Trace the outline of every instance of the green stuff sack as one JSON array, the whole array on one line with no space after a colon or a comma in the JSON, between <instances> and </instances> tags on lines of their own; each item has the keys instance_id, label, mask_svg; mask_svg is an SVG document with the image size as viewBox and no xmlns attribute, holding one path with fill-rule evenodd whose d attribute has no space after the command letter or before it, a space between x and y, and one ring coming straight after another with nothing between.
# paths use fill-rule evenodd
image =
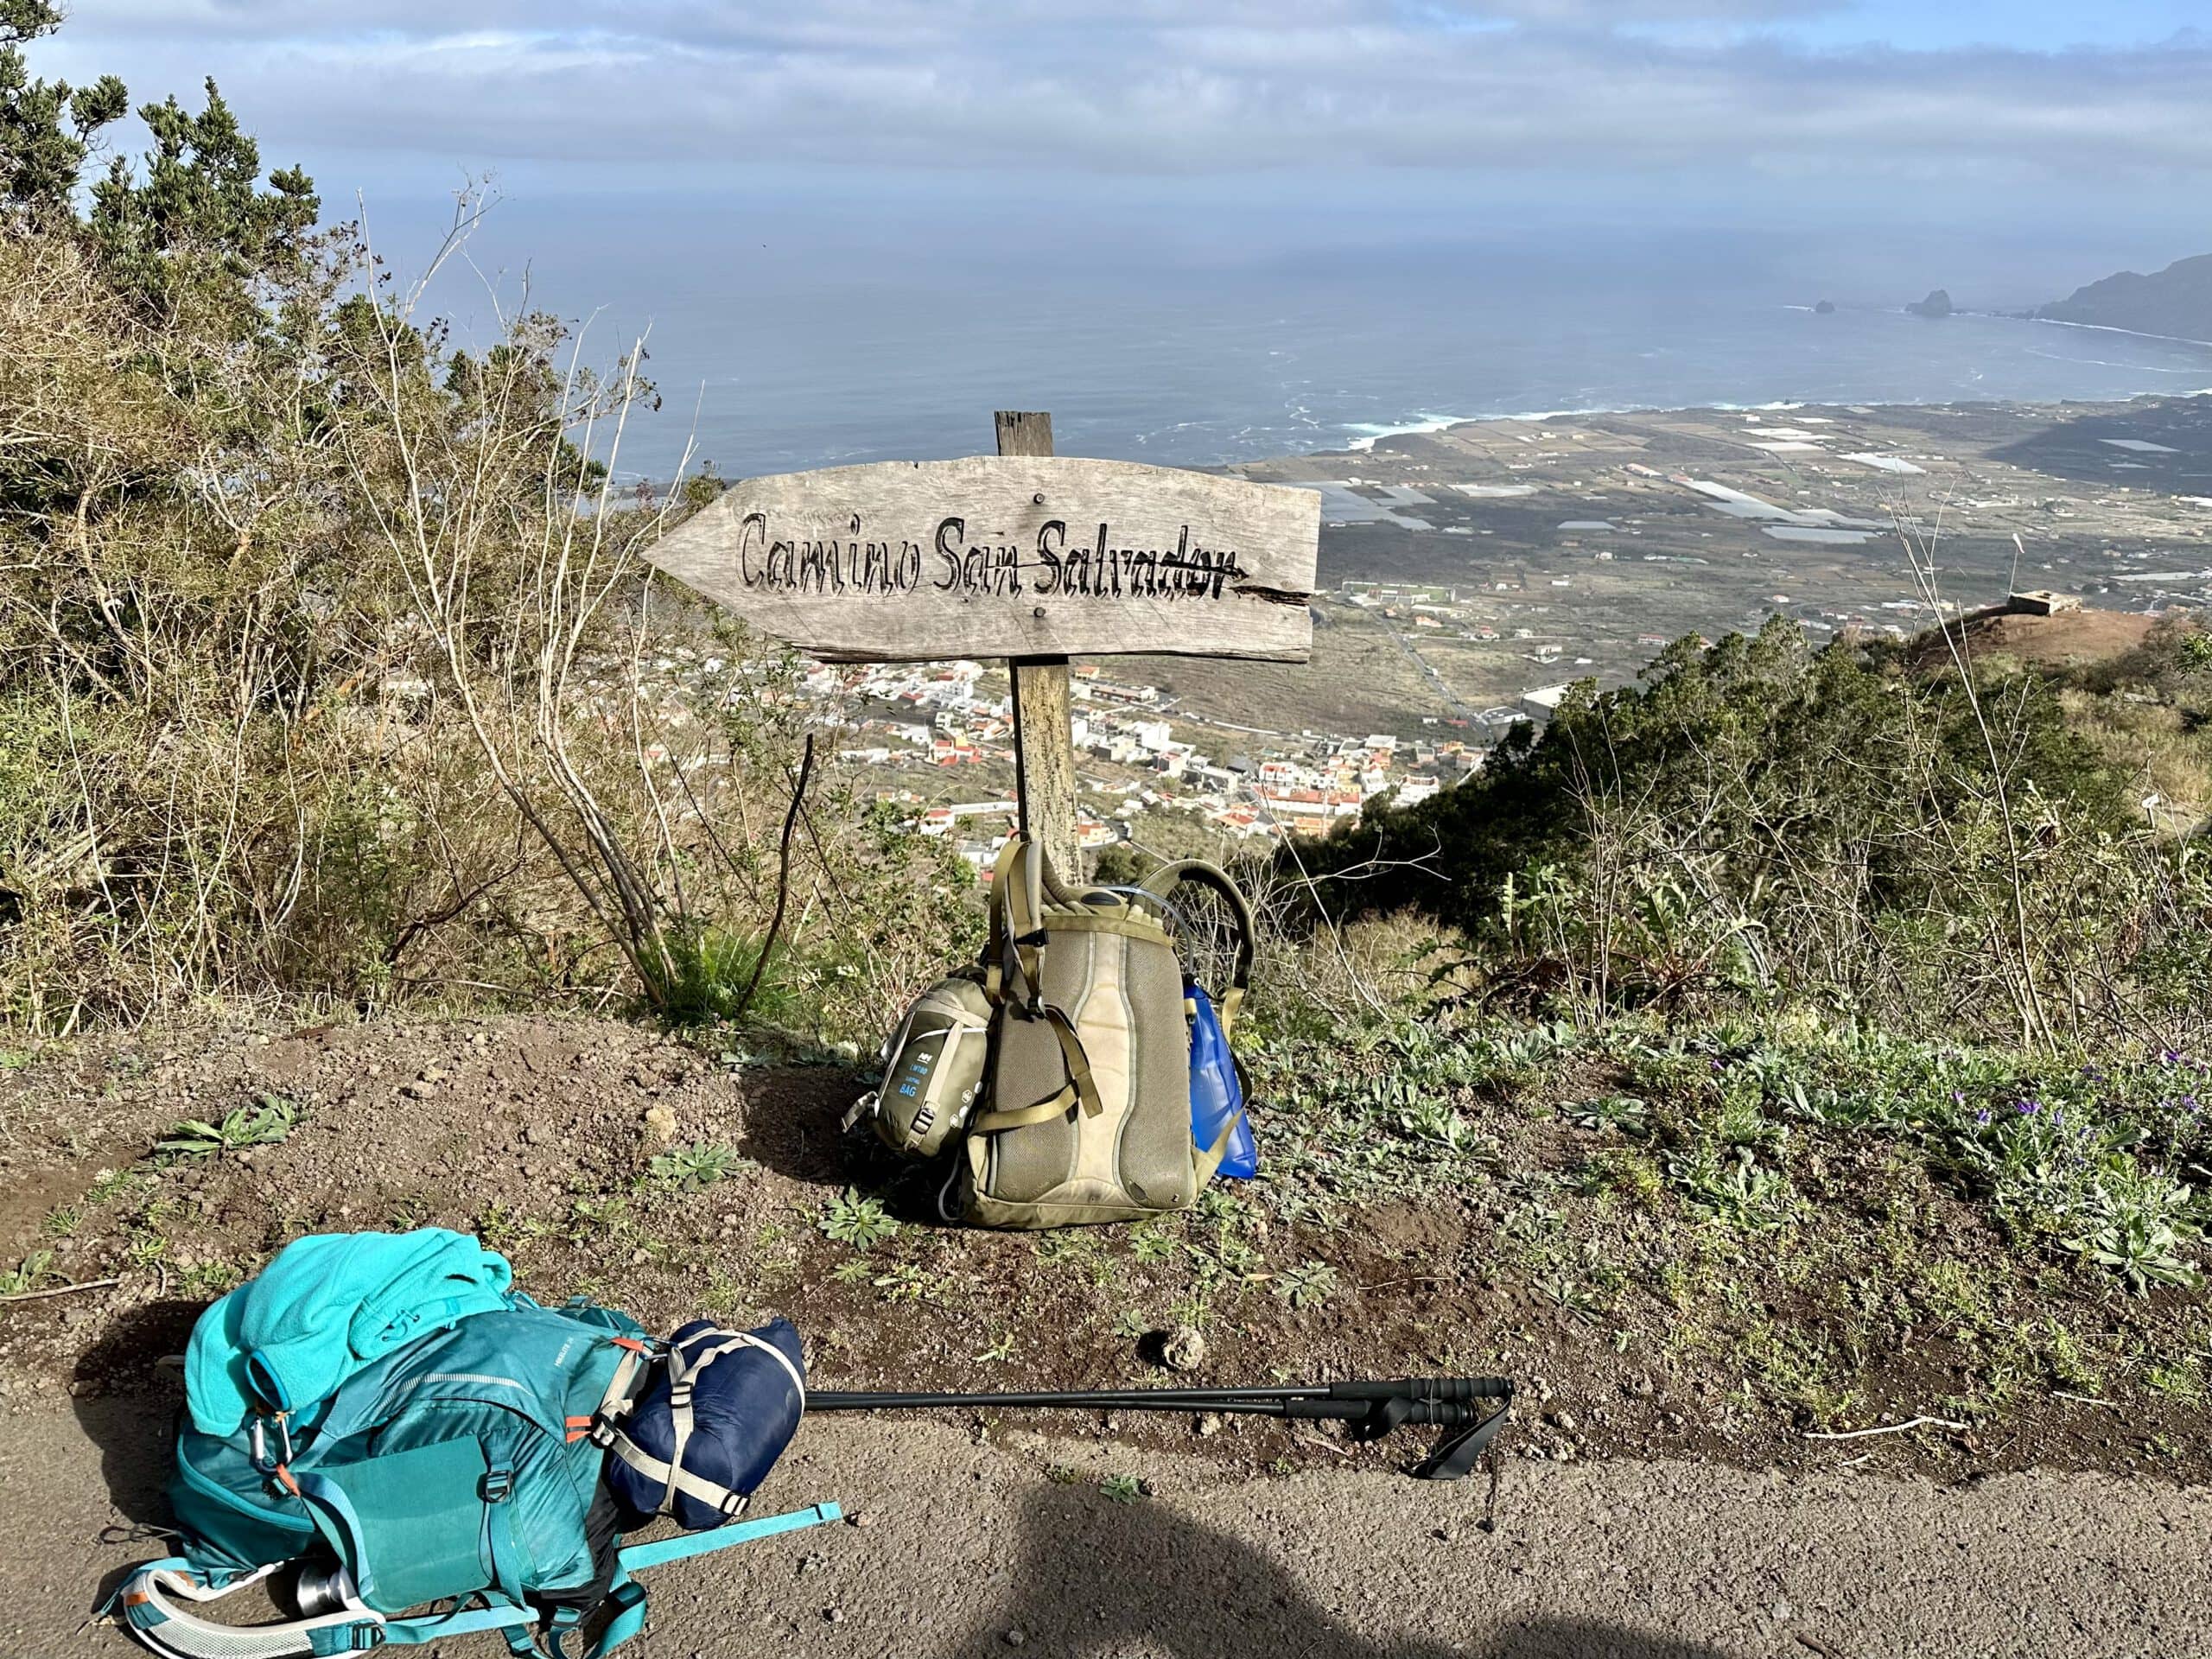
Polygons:
<instances>
[{"instance_id":1,"label":"green stuff sack","mask_svg":"<svg viewBox=\"0 0 2212 1659\"><path fill-rule=\"evenodd\" d=\"M1063 887L1033 844L1018 836L1001 855L993 884L985 988L995 1003L986 1108L970 1119L957 1178L961 1213L974 1224L1001 1228L1039 1228L1134 1220L1190 1206L1212 1169L1190 1141L1189 1038L1181 969L1154 895L1140 891Z\"/></svg>"},{"instance_id":2,"label":"green stuff sack","mask_svg":"<svg viewBox=\"0 0 2212 1659\"><path fill-rule=\"evenodd\" d=\"M983 1089L988 1066L993 1009L980 971L944 978L915 1001L886 1044L880 1056L884 1078L879 1091L863 1097L847 1117L847 1126L868 1117L878 1137L894 1152L919 1158L935 1157L965 1124Z\"/></svg>"}]
</instances>

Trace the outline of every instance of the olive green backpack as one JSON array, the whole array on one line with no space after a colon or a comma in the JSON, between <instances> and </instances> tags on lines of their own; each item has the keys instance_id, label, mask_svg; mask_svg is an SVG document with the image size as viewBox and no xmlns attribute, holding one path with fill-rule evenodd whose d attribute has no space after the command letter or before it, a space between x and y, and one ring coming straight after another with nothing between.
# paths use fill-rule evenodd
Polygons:
<instances>
[{"instance_id":1,"label":"olive green backpack","mask_svg":"<svg viewBox=\"0 0 2212 1659\"><path fill-rule=\"evenodd\" d=\"M1231 1025L1249 978L1254 926L1248 901L1217 867L1193 860L1164 867L1139 887L1065 887L1027 837L1015 837L1000 856L989 898L989 939L981 964L938 982L914 1004L885 1046L883 1085L855 1107L849 1122L871 1117L877 1135L896 1151L924 1158L953 1148L941 1210L981 1226L1031 1229L1132 1220L1191 1205L1227 1146L1193 1147L1190 1097L1190 1010L1173 937L1170 895L1185 881L1205 887L1222 897L1236 923L1235 969L1219 1008L1224 1028Z\"/></svg>"}]
</instances>

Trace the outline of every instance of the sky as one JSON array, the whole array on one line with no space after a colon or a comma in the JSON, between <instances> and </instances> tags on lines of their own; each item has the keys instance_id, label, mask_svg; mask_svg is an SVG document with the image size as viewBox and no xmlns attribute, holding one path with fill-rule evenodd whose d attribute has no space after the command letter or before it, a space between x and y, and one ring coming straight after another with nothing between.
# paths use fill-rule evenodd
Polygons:
<instances>
[{"instance_id":1,"label":"sky","mask_svg":"<svg viewBox=\"0 0 2212 1659\"><path fill-rule=\"evenodd\" d=\"M405 221L468 176L493 175L504 195L544 215L719 213L804 237L782 245L811 257L880 257L886 228L944 257L1082 261L1106 245L1131 258L1154 236L1162 258L1250 257L1510 225L1538 233L1712 226L1824 233L1876 249L1903 237L2040 261L2028 285L2212 249L2212 10L2196 0L79 0L62 34L33 48L35 69L77 79L112 71L142 99L218 80L272 163L303 162L337 209L360 199Z\"/></svg>"}]
</instances>

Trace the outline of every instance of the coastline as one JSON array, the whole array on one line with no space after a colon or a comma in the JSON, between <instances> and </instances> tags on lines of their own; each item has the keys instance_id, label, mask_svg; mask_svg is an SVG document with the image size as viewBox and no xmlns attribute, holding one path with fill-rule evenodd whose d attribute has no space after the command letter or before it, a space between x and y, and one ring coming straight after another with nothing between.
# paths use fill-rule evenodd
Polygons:
<instances>
[{"instance_id":1,"label":"coastline","mask_svg":"<svg viewBox=\"0 0 2212 1659\"><path fill-rule=\"evenodd\" d=\"M2060 327L2117 334L2131 337L2201 346L2212 350L2212 339L2167 334L2112 325L2098 324L2052 317L2028 316L2018 320Z\"/></svg>"},{"instance_id":2,"label":"coastline","mask_svg":"<svg viewBox=\"0 0 2212 1659\"><path fill-rule=\"evenodd\" d=\"M1699 411L1737 413L1781 412L1822 405L1811 399L1780 399L1755 404L1725 402L1665 404L1645 403L1620 405L1598 405L1538 410L1503 411L1445 416L1420 413L1406 424L1354 423L1338 429L1361 434L1338 449L1319 448L1268 459L1285 459L1325 454L1370 452L1380 442L1392 437L1434 434L1463 425L1503 423L1536 423L1561 418L1687 413ZM1940 403L1885 400L1867 407L1941 407Z\"/></svg>"},{"instance_id":3,"label":"coastline","mask_svg":"<svg viewBox=\"0 0 2212 1659\"><path fill-rule=\"evenodd\" d=\"M1366 453L1388 438L1437 433L1458 425L1497 422L1541 422L1551 419L1688 413L1703 411L1737 413L1781 412L1811 407L1924 408L1959 405L1999 405L2025 409L2052 408L2090 403L2119 406L2143 398L2212 396L2212 340L2021 314L1962 309L1954 315L1985 321L2030 323L2103 333L2203 349L2208 354L2205 385L2178 390L2145 390L2129 397L2105 399L1988 397L1977 398L1890 397L1853 399L1847 405L1816 397L1777 398L1754 403L1727 400L1602 404L1537 410L1497 410L1450 416L1420 409L1397 423L1342 423L1336 430L1352 435L1339 448L1287 451L1285 457L1326 453Z\"/></svg>"},{"instance_id":4,"label":"coastline","mask_svg":"<svg viewBox=\"0 0 2212 1659\"><path fill-rule=\"evenodd\" d=\"M1609 416L1780 413L1811 409L1850 408L1875 410L1953 408L2002 409L2028 411L2094 409L2124 410L2134 404L2212 397L2212 383L2202 387L2141 392L2123 399L2028 399L2001 397L1929 399L1888 398L1840 404L1814 398L1779 399L1754 404L1720 402L1587 407L1443 416L1421 412L1402 425L1361 424L1350 429L1360 434L1341 447L1287 451L1260 461L1226 463L1198 470L1230 470L1338 454L1369 454L1388 439L1413 435L1432 435L1463 426ZM2124 334L2134 332L2086 324L2059 325ZM2177 337L2155 336L2202 346L2212 351L2212 341L2184 341Z\"/></svg>"}]
</instances>

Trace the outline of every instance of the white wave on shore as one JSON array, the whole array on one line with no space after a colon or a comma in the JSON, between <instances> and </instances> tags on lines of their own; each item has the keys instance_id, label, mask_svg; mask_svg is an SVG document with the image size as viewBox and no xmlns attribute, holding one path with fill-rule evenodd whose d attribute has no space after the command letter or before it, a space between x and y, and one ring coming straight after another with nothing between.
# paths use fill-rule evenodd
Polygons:
<instances>
[{"instance_id":1,"label":"white wave on shore","mask_svg":"<svg viewBox=\"0 0 2212 1659\"><path fill-rule=\"evenodd\" d=\"M2203 346L2212 346L2212 340L2164 334L2110 325L2101 325L2050 317L2029 317L2021 320L2050 326L2118 334L2144 339Z\"/></svg>"},{"instance_id":2,"label":"white wave on shore","mask_svg":"<svg viewBox=\"0 0 2212 1659\"><path fill-rule=\"evenodd\" d=\"M1341 429L1356 435L1346 447L1352 451L1370 450L1380 439L1391 436L1431 433L1468 422L1498 417L1481 416L1438 416L1421 414L1410 422L1398 424L1360 423L1348 423Z\"/></svg>"},{"instance_id":3,"label":"white wave on shore","mask_svg":"<svg viewBox=\"0 0 2212 1659\"><path fill-rule=\"evenodd\" d=\"M1357 435L1345 447L1350 452L1370 451L1382 438L1433 433L1456 425L1491 422L1541 422L1551 419L1647 412L1679 406L1637 404L1588 406L1538 410L1497 411L1442 416L1423 412L1402 423L1346 423L1339 429ZM1686 405L1728 412L1780 412L1806 408L1805 400L1775 400L1758 404L1715 403Z\"/></svg>"}]
</instances>

